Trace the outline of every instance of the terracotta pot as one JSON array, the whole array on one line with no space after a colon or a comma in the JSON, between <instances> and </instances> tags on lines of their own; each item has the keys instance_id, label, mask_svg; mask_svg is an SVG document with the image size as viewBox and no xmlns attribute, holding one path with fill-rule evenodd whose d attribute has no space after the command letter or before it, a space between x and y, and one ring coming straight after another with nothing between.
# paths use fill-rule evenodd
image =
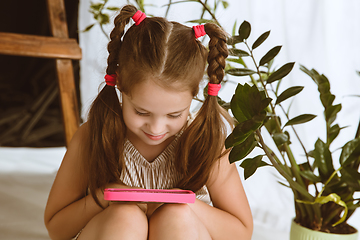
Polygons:
<instances>
[{"instance_id":1,"label":"terracotta pot","mask_svg":"<svg viewBox=\"0 0 360 240\"><path fill-rule=\"evenodd\" d=\"M358 238L358 232L350 234L338 234L326 233L312 230L299 225L293 221L292 221L290 233L290 240L357 240Z\"/></svg>"}]
</instances>

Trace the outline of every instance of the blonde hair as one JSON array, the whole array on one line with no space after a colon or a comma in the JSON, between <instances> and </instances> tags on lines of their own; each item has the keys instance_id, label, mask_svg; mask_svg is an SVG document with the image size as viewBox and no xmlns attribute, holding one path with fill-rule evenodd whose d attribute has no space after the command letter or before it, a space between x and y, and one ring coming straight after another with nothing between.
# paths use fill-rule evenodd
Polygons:
<instances>
[{"instance_id":1,"label":"blonde hair","mask_svg":"<svg viewBox=\"0 0 360 240\"><path fill-rule=\"evenodd\" d=\"M176 22L169 22L165 18L155 17L147 17L138 25L130 26L125 35L125 27L137 10L133 5L125 5L114 21L115 26L110 35L110 40L108 47L107 74L117 74L117 86L121 92L131 95L131 91L136 85L149 78L155 79L156 83L165 88L170 88L185 91L189 90L195 97L199 89L199 84L203 77L207 59L208 65L207 72L210 83L221 83L224 75L225 60L228 54L226 43L226 34L216 25L212 23L205 24L205 31L210 38L209 51L196 39L193 29ZM89 152L85 169L89 180L89 188L95 200L99 204L98 200L95 194L95 189L104 187L107 183L118 182L123 165L123 148L126 136L126 126L123 119L121 107L114 87L105 86L94 101L90 110L88 121L90 133L88 140ZM205 100L195 119L184 131L178 142L175 154L177 167L183 177L176 187L196 191L206 184L210 174L211 167L221 155L226 137L226 127L222 115L231 123L231 118L226 111L219 106L216 96L208 96Z\"/></svg>"}]
</instances>

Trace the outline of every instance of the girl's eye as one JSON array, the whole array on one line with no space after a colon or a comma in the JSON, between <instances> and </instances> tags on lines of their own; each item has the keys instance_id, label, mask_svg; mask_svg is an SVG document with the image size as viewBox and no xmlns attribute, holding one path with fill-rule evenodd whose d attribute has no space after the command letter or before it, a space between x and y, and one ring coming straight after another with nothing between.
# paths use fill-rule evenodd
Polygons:
<instances>
[{"instance_id":1,"label":"girl's eye","mask_svg":"<svg viewBox=\"0 0 360 240\"><path fill-rule=\"evenodd\" d=\"M181 114L177 114L179 115L167 115L171 118L175 118L173 119L178 118L179 118L183 115Z\"/></svg>"},{"instance_id":2,"label":"girl's eye","mask_svg":"<svg viewBox=\"0 0 360 240\"><path fill-rule=\"evenodd\" d=\"M143 113L136 110L135 109L136 114L140 116L149 116L149 113Z\"/></svg>"}]
</instances>

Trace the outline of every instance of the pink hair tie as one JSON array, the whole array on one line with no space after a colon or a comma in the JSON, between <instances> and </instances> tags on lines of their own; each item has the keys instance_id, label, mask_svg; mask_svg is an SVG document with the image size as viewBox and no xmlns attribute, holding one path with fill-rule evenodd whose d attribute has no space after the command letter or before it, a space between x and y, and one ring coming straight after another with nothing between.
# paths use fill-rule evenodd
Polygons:
<instances>
[{"instance_id":1,"label":"pink hair tie","mask_svg":"<svg viewBox=\"0 0 360 240\"><path fill-rule=\"evenodd\" d=\"M115 87L116 83L116 76L118 75L114 74L110 74L112 75L107 74L106 76L105 74L105 80L106 84L110 86Z\"/></svg>"},{"instance_id":2,"label":"pink hair tie","mask_svg":"<svg viewBox=\"0 0 360 240\"><path fill-rule=\"evenodd\" d=\"M145 13L141 12L143 11L138 10L133 16L132 18L135 22L135 25L139 25L146 17Z\"/></svg>"},{"instance_id":3,"label":"pink hair tie","mask_svg":"<svg viewBox=\"0 0 360 240\"><path fill-rule=\"evenodd\" d=\"M217 96L219 91L221 88L221 84L216 84L208 83L208 95L213 96Z\"/></svg>"},{"instance_id":4,"label":"pink hair tie","mask_svg":"<svg viewBox=\"0 0 360 240\"><path fill-rule=\"evenodd\" d=\"M204 25L196 25L198 26L194 26L192 27L195 33L195 37L198 38L202 36L206 35L205 29Z\"/></svg>"}]
</instances>

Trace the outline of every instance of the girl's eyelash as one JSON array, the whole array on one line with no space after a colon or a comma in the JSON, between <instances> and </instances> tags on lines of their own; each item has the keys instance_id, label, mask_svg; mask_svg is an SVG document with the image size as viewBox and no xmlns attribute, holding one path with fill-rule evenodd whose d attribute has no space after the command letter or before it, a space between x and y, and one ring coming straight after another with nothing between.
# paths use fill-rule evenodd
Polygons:
<instances>
[{"instance_id":1,"label":"girl's eyelash","mask_svg":"<svg viewBox=\"0 0 360 240\"><path fill-rule=\"evenodd\" d=\"M171 118L179 118L183 115L181 114L177 115L167 115Z\"/></svg>"},{"instance_id":2,"label":"girl's eyelash","mask_svg":"<svg viewBox=\"0 0 360 240\"><path fill-rule=\"evenodd\" d=\"M149 116L149 113L143 113L136 110L135 109L136 114L140 116ZM174 119L179 118L183 115L181 114L177 114L179 115L168 115L169 117Z\"/></svg>"},{"instance_id":3,"label":"girl's eyelash","mask_svg":"<svg viewBox=\"0 0 360 240\"><path fill-rule=\"evenodd\" d=\"M143 113L136 110L135 109L136 114L142 116L148 116L148 113Z\"/></svg>"}]
</instances>

